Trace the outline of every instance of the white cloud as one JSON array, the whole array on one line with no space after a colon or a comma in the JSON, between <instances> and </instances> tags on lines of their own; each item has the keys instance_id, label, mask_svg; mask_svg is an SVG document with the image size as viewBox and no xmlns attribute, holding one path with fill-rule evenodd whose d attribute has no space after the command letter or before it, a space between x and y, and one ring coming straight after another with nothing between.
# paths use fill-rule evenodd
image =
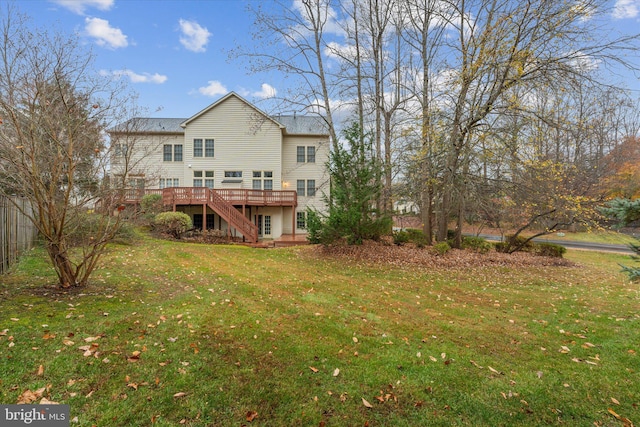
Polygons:
<instances>
[{"instance_id":1,"label":"white cloud","mask_svg":"<svg viewBox=\"0 0 640 427\"><path fill-rule=\"evenodd\" d=\"M117 70L109 72L107 71L101 71L101 75L112 75L118 77L128 77L132 83L146 83L161 84L167 81L168 77L157 73L152 74L148 73L144 73L140 74L134 72L130 70Z\"/></svg>"},{"instance_id":2,"label":"white cloud","mask_svg":"<svg viewBox=\"0 0 640 427\"><path fill-rule=\"evenodd\" d=\"M223 84L218 81L208 81L208 86L199 88L198 91L200 93L207 96L217 96L227 94L228 92L227 88Z\"/></svg>"},{"instance_id":3,"label":"white cloud","mask_svg":"<svg viewBox=\"0 0 640 427\"><path fill-rule=\"evenodd\" d=\"M49 0L75 13L80 15L84 14L85 10L89 8L93 7L99 10L105 11L110 9L114 4L114 0Z\"/></svg>"},{"instance_id":4,"label":"white cloud","mask_svg":"<svg viewBox=\"0 0 640 427\"><path fill-rule=\"evenodd\" d=\"M100 46L105 46L112 49L120 48L128 46L127 36L123 34L121 30L118 28L111 27L108 21L98 18L85 18L85 24L86 22L85 30L88 35L96 39L96 43Z\"/></svg>"},{"instance_id":5,"label":"white cloud","mask_svg":"<svg viewBox=\"0 0 640 427\"><path fill-rule=\"evenodd\" d=\"M182 35L180 38L180 43L187 49L194 52L204 52L210 36L212 35L206 28L201 26L197 22L180 19L179 24Z\"/></svg>"},{"instance_id":6,"label":"white cloud","mask_svg":"<svg viewBox=\"0 0 640 427\"><path fill-rule=\"evenodd\" d=\"M261 90L256 92L252 92L252 96L262 99L272 98L276 96L277 92L275 88L267 83L263 83L261 86Z\"/></svg>"},{"instance_id":7,"label":"white cloud","mask_svg":"<svg viewBox=\"0 0 640 427\"><path fill-rule=\"evenodd\" d=\"M640 0L617 0L614 6L612 14L613 18L617 19L634 18L638 16L640 11Z\"/></svg>"}]
</instances>

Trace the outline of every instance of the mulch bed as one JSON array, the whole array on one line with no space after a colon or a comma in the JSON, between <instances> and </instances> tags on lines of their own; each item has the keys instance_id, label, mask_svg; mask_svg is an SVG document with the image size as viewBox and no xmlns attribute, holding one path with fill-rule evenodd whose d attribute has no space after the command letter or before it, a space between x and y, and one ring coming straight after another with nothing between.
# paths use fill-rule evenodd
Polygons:
<instances>
[{"instance_id":1,"label":"mulch bed","mask_svg":"<svg viewBox=\"0 0 640 427\"><path fill-rule=\"evenodd\" d=\"M362 245L333 245L329 246L313 245L312 250L318 258L347 259L351 261L375 264L387 264L397 266L420 266L436 268L462 268L485 267L545 267L550 266L573 267L577 264L565 259L540 256L528 253L519 252L512 254L499 253L494 251L482 254L468 250L462 250L452 249L444 255L438 255L431 247L419 248L411 244L398 246L388 242L365 241Z\"/></svg>"}]
</instances>

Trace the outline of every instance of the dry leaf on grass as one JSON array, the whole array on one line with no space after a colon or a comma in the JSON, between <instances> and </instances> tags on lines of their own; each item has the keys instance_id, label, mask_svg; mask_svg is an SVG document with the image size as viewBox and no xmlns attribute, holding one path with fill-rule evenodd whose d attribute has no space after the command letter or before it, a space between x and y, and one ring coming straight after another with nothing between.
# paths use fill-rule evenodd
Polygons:
<instances>
[{"instance_id":1,"label":"dry leaf on grass","mask_svg":"<svg viewBox=\"0 0 640 427\"><path fill-rule=\"evenodd\" d=\"M362 398L362 402L365 407L369 408L373 408L372 404L367 401L366 399Z\"/></svg>"}]
</instances>

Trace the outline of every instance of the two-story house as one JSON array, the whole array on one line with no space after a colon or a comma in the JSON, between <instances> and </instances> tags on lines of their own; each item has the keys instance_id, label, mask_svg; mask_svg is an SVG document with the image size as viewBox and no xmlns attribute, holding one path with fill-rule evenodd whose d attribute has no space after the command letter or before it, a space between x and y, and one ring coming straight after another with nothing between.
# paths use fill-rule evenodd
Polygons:
<instances>
[{"instance_id":1,"label":"two-story house","mask_svg":"<svg viewBox=\"0 0 640 427\"><path fill-rule=\"evenodd\" d=\"M113 151L112 174L116 175L125 168L127 172L127 178L137 190L136 195L152 192L162 194L165 206L191 215L195 227L225 230L229 234L250 242L258 240L305 233L307 207L325 210L322 193L329 181L326 166L329 153L329 137L325 123L320 117L300 116L269 116L238 95L232 92L189 118L149 118L135 119L110 130Z\"/></svg>"}]
</instances>

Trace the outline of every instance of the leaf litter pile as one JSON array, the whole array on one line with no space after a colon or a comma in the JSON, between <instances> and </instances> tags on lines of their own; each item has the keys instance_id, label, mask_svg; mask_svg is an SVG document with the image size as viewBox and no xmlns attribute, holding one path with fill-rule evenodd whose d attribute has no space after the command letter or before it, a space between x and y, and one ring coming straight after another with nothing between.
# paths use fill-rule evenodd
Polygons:
<instances>
[{"instance_id":1,"label":"leaf litter pile","mask_svg":"<svg viewBox=\"0 0 640 427\"><path fill-rule=\"evenodd\" d=\"M343 258L358 262L363 262L375 264L386 264L400 267L405 266L418 265L433 268L467 268L490 267L546 267L550 266L567 267L576 267L575 263L565 259L539 256L523 252L518 252L511 254L500 253L493 251L483 254L468 250L459 250L453 249L443 255L439 255L429 248L418 248L413 245L398 246L385 242L366 241L361 245L339 245L325 246L319 245L314 248L319 257Z\"/></svg>"}]
</instances>

